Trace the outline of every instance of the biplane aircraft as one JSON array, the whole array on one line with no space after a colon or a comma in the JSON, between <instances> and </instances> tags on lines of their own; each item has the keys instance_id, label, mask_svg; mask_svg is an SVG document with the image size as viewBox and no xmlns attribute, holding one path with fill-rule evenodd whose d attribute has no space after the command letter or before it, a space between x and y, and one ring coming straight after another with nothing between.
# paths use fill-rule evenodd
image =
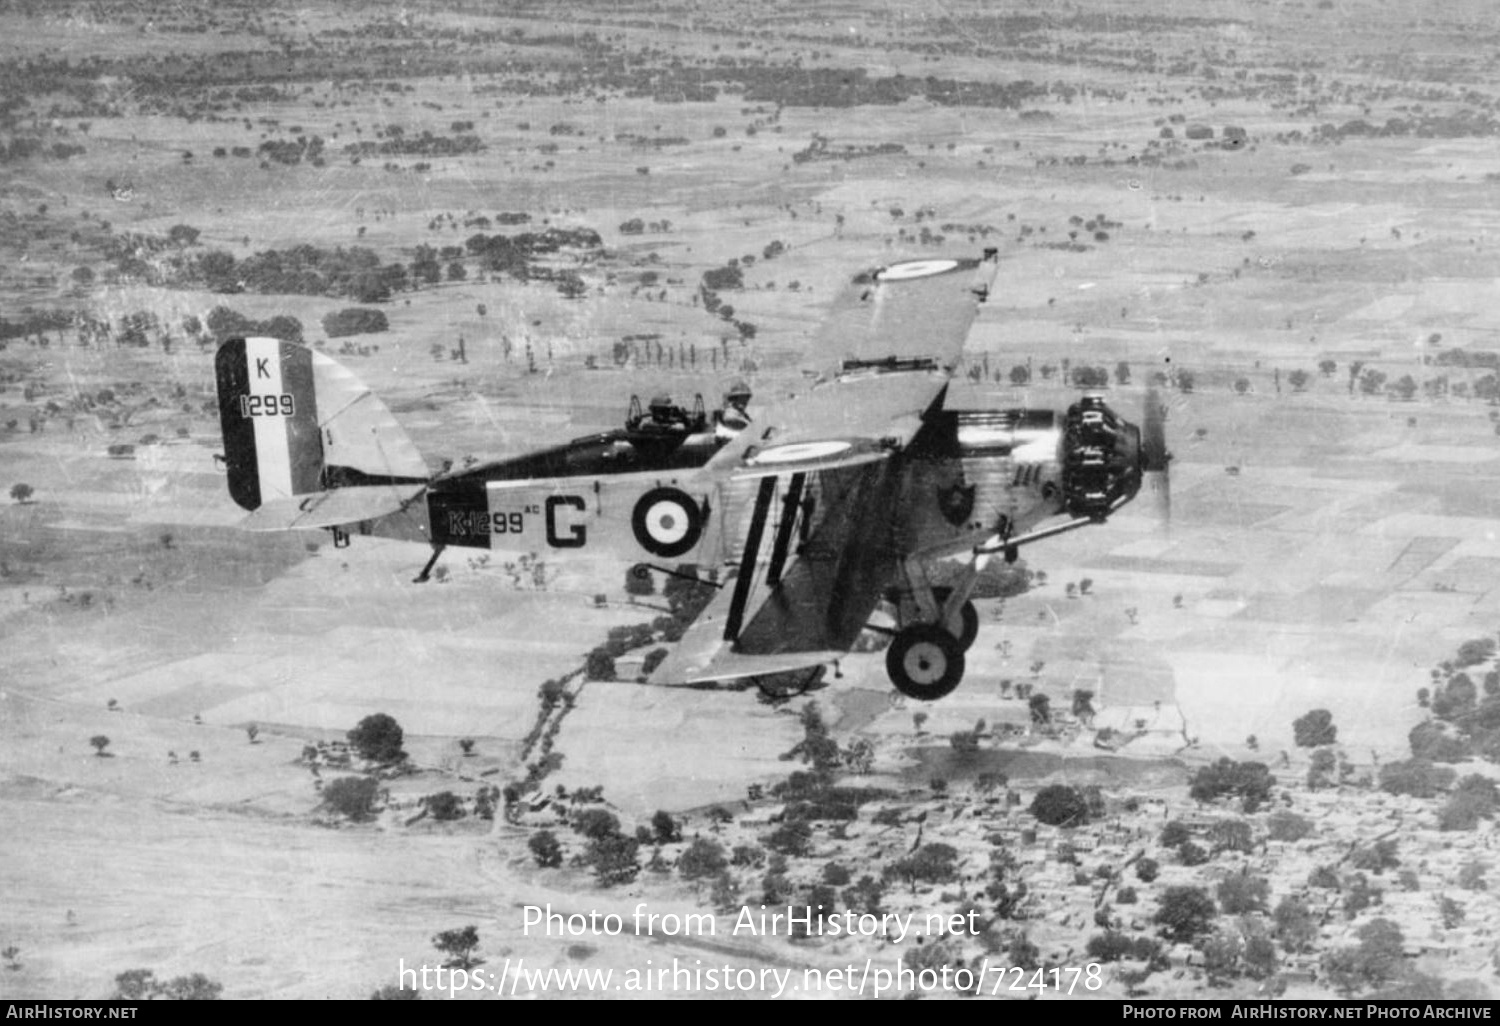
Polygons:
<instances>
[{"instance_id":1,"label":"biplane aircraft","mask_svg":"<svg viewBox=\"0 0 1500 1026\"><path fill-rule=\"evenodd\" d=\"M434 473L380 400L338 362L310 348L266 338L228 340L217 352L216 371L229 489L250 530L328 529L339 546L358 534L427 542L433 549L420 581L448 546L614 557L654 567L668 561L724 567L716 594L651 677L653 683L701 684L817 672L849 651L883 600L896 611L885 665L897 690L919 700L939 699L958 686L979 624L969 595L988 558L1014 559L1022 546L1106 519L1148 485L1164 497L1167 460L1160 404L1148 397L1142 429L1121 419L1098 395L1085 395L1066 409L955 409L946 399L969 329L998 276L998 254L990 249L980 258L901 261L854 276L808 350L829 363L828 376L802 395L760 409L739 389L719 411L634 401L623 427L518 457ZM965 556L964 572L946 589L928 583L933 562Z\"/></svg>"}]
</instances>

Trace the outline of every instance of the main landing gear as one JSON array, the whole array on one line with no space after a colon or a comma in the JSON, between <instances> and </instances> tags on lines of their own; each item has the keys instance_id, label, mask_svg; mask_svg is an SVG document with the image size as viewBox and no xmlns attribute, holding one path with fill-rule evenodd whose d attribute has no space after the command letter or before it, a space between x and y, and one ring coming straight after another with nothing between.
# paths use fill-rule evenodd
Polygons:
<instances>
[{"instance_id":1,"label":"main landing gear","mask_svg":"<svg viewBox=\"0 0 1500 1026\"><path fill-rule=\"evenodd\" d=\"M979 564L974 560L955 587L932 587L920 562L910 558L903 567L906 586L899 595L897 620L900 624L887 651L887 673L899 692L917 700L934 701L952 692L962 680L965 670L965 653L975 640L978 629L978 615L969 597L978 575Z\"/></svg>"}]
</instances>

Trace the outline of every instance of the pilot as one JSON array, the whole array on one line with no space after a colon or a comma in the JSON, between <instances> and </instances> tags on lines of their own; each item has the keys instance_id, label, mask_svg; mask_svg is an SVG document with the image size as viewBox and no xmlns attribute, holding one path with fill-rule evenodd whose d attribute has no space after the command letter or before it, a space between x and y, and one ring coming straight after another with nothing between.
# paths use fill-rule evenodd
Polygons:
<instances>
[{"instance_id":1,"label":"pilot","mask_svg":"<svg viewBox=\"0 0 1500 1026\"><path fill-rule=\"evenodd\" d=\"M719 425L726 433L735 434L747 427L752 419L748 413L747 408L752 396L749 386L743 380L736 380L724 395L724 409L720 412Z\"/></svg>"},{"instance_id":2,"label":"pilot","mask_svg":"<svg viewBox=\"0 0 1500 1026\"><path fill-rule=\"evenodd\" d=\"M658 429L685 431L687 427L686 419L682 411L674 405L670 397L664 394L659 394L650 400L648 407L652 426Z\"/></svg>"}]
</instances>

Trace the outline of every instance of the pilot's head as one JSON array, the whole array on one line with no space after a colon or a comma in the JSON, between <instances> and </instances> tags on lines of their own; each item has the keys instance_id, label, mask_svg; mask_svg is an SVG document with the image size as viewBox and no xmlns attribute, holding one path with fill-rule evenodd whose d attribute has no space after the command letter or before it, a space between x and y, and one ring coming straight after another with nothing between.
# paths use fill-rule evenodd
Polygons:
<instances>
[{"instance_id":1,"label":"pilot's head","mask_svg":"<svg viewBox=\"0 0 1500 1026\"><path fill-rule=\"evenodd\" d=\"M752 397L750 387L742 380L737 380L730 385L725 395L725 403L727 407L744 412Z\"/></svg>"}]
</instances>

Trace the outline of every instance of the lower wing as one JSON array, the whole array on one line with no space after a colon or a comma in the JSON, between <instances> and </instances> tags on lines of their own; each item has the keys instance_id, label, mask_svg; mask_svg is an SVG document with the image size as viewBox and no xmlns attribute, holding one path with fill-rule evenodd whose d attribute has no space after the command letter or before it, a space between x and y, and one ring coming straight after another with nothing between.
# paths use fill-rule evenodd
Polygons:
<instances>
[{"instance_id":1,"label":"lower wing","mask_svg":"<svg viewBox=\"0 0 1500 1026\"><path fill-rule=\"evenodd\" d=\"M761 475L753 479L755 488L738 569L685 634L675 651L652 673L653 682L695 683L772 673L827 662L844 654L853 646L897 568L898 553L893 543L899 476L891 461L884 460L815 474Z\"/></svg>"}]
</instances>

